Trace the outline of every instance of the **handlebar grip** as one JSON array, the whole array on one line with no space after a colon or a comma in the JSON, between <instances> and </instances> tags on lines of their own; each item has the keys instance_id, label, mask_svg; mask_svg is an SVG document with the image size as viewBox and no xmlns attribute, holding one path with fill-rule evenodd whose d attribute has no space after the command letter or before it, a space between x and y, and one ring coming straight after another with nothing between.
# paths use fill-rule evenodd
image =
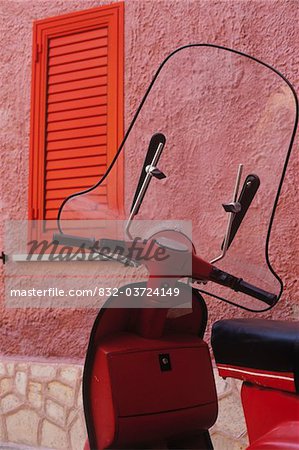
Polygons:
<instances>
[{"instance_id":1,"label":"handlebar grip","mask_svg":"<svg viewBox=\"0 0 299 450\"><path fill-rule=\"evenodd\" d=\"M96 242L97 241L93 238L89 238L71 235L59 233L54 233L53 236L53 241L57 241L59 244L73 246L71 247L86 248L93 248Z\"/></svg>"},{"instance_id":2,"label":"handlebar grip","mask_svg":"<svg viewBox=\"0 0 299 450\"><path fill-rule=\"evenodd\" d=\"M127 245L125 241L123 240L110 239L106 238L102 238L101 240L100 238L100 247L103 248L108 248L112 251L114 251L118 248L123 248L125 249Z\"/></svg>"},{"instance_id":3,"label":"handlebar grip","mask_svg":"<svg viewBox=\"0 0 299 450\"><path fill-rule=\"evenodd\" d=\"M241 292L252 297L264 302L270 306L272 306L276 303L277 299L277 295L273 294L246 282L242 278L238 278L232 275L217 268L213 267L210 277L210 280L215 282L218 284L229 287L237 292Z\"/></svg>"},{"instance_id":4,"label":"handlebar grip","mask_svg":"<svg viewBox=\"0 0 299 450\"><path fill-rule=\"evenodd\" d=\"M237 282L237 287L235 290L243 293L262 301L270 306L272 306L276 303L277 299L277 295L274 294L266 291L253 285L252 285L241 279L240 280L238 284Z\"/></svg>"}]
</instances>

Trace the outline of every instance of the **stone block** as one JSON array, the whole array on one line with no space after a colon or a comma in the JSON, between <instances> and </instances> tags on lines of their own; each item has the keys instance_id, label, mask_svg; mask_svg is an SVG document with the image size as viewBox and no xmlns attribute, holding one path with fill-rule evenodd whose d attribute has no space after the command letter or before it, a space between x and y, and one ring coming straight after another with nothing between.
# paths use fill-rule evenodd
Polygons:
<instances>
[{"instance_id":1,"label":"stone block","mask_svg":"<svg viewBox=\"0 0 299 450\"><path fill-rule=\"evenodd\" d=\"M78 417L74 422L72 426L70 431L71 447L72 450L81 450L84 448L84 444L87 438L87 433L86 428L81 419Z\"/></svg>"},{"instance_id":2,"label":"stone block","mask_svg":"<svg viewBox=\"0 0 299 450\"><path fill-rule=\"evenodd\" d=\"M28 399L30 404L34 407L38 409L40 409L42 405L43 400L42 397L42 384L37 382L32 382L30 381L28 385Z\"/></svg>"},{"instance_id":3,"label":"stone block","mask_svg":"<svg viewBox=\"0 0 299 450\"><path fill-rule=\"evenodd\" d=\"M45 411L48 417L58 424L59 425L63 426L65 425L66 417L66 412L64 407L49 399L46 402L45 407Z\"/></svg>"},{"instance_id":4,"label":"stone block","mask_svg":"<svg viewBox=\"0 0 299 450\"><path fill-rule=\"evenodd\" d=\"M73 421L74 422L75 419L78 415L78 409L76 408L73 409L72 408L68 415L67 419L67 423L68 429L70 425Z\"/></svg>"},{"instance_id":5,"label":"stone block","mask_svg":"<svg viewBox=\"0 0 299 450\"><path fill-rule=\"evenodd\" d=\"M53 366L46 364L32 364L30 369L32 377L37 379L38 380L43 380L47 379L50 380L55 378L56 374L56 367L52 365Z\"/></svg>"},{"instance_id":6,"label":"stone block","mask_svg":"<svg viewBox=\"0 0 299 450\"><path fill-rule=\"evenodd\" d=\"M68 367L63 367L60 371L60 377L62 381L73 385L76 384L76 383L78 379L81 375L81 371L79 371L79 368L75 366L66 366Z\"/></svg>"},{"instance_id":7,"label":"stone block","mask_svg":"<svg viewBox=\"0 0 299 450\"><path fill-rule=\"evenodd\" d=\"M38 431L39 417L35 411L28 409L23 409L11 415L6 418L6 422L8 438L9 442L11 442L36 446L38 445Z\"/></svg>"},{"instance_id":8,"label":"stone block","mask_svg":"<svg viewBox=\"0 0 299 450\"><path fill-rule=\"evenodd\" d=\"M82 380L80 381L80 385L77 395L77 407L79 408L83 408L83 391Z\"/></svg>"},{"instance_id":9,"label":"stone block","mask_svg":"<svg viewBox=\"0 0 299 450\"><path fill-rule=\"evenodd\" d=\"M13 380L10 378L3 378L0 382L0 396L2 396L12 391L13 384Z\"/></svg>"},{"instance_id":10,"label":"stone block","mask_svg":"<svg viewBox=\"0 0 299 450\"><path fill-rule=\"evenodd\" d=\"M42 425L41 440L41 445L46 448L58 450L65 450L70 449L67 436L66 431L55 425L47 420L44 420Z\"/></svg>"},{"instance_id":11,"label":"stone block","mask_svg":"<svg viewBox=\"0 0 299 450\"><path fill-rule=\"evenodd\" d=\"M10 362L11 363L7 363L6 366L7 372L9 376L13 376L14 374L14 363Z\"/></svg>"},{"instance_id":12,"label":"stone block","mask_svg":"<svg viewBox=\"0 0 299 450\"><path fill-rule=\"evenodd\" d=\"M21 401L16 395L12 394L9 394L2 398L2 399L0 403L1 408L1 412L5 414L9 412L14 410L20 406L22 402Z\"/></svg>"},{"instance_id":13,"label":"stone block","mask_svg":"<svg viewBox=\"0 0 299 450\"><path fill-rule=\"evenodd\" d=\"M0 418L0 442L5 442L7 441L6 430L5 424L4 421L4 417Z\"/></svg>"},{"instance_id":14,"label":"stone block","mask_svg":"<svg viewBox=\"0 0 299 450\"><path fill-rule=\"evenodd\" d=\"M4 376L6 373L6 369L4 363L1 363L0 361L0 376Z\"/></svg>"},{"instance_id":15,"label":"stone block","mask_svg":"<svg viewBox=\"0 0 299 450\"><path fill-rule=\"evenodd\" d=\"M65 405L69 407L73 406L74 400L75 390L70 387L62 383L57 381L54 381L47 384L47 392L49 396L58 401L61 405Z\"/></svg>"},{"instance_id":16,"label":"stone block","mask_svg":"<svg viewBox=\"0 0 299 450\"><path fill-rule=\"evenodd\" d=\"M27 373L25 372L17 371L15 377L15 383L17 392L21 394L21 395L25 395L26 394L27 386Z\"/></svg>"},{"instance_id":17,"label":"stone block","mask_svg":"<svg viewBox=\"0 0 299 450\"><path fill-rule=\"evenodd\" d=\"M18 369L16 370L24 371L26 372L28 368L28 367L27 363L18 363L16 367Z\"/></svg>"}]
</instances>

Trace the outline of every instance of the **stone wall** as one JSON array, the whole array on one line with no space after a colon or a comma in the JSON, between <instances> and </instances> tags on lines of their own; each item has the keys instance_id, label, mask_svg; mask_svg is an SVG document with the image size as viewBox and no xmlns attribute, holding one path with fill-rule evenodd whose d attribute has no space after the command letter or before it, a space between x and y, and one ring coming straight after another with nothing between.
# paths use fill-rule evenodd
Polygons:
<instances>
[{"instance_id":1,"label":"stone wall","mask_svg":"<svg viewBox=\"0 0 299 450\"><path fill-rule=\"evenodd\" d=\"M0 360L0 448L11 448L10 444L22 449L26 446L33 448L56 450L83 450L86 435L82 399L82 364L67 363L58 361L31 361L7 357ZM211 431L213 442L216 450L242 450L246 448L246 429L241 406L239 392L240 385L232 380L221 380L214 369L219 400L219 414L217 422Z\"/></svg>"},{"instance_id":2,"label":"stone wall","mask_svg":"<svg viewBox=\"0 0 299 450\"><path fill-rule=\"evenodd\" d=\"M26 445L37 448L82 450L85 442L86 432L83 414L81 389L82 365L76 364L63 364L56 362L30 362L22 360L15 360L8 358L0 362L0 443L18 443L22 449Z\"/></svg>"}]
</instances>

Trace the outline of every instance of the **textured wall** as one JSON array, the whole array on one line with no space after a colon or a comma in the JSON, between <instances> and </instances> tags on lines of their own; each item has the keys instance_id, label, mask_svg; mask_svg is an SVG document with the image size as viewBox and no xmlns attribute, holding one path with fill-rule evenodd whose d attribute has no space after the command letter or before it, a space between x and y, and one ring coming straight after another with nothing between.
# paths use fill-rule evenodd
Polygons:
<instances>
[{"instance_id":1,"label":"textured wall","mask_svg":"<svg viewBox=\"0 0 299 450\"><path fill-rule=\"evenodd\" d=\"M157 66L168 53L177 46L192 42L210 42L235 47L265 60L279 69L298 87L298 1L292 1L174 1L139 1L127 0L125 4L125 30L126 108L125 115L127 124ZM25 219L27 214L29 126L31 62L31 40L32 20L100 5L105 2L89 1L7 1L2 3L3 24L2 29L1 106L0 113L2 130L1 147L2 214L1 227L6 219ZM75 311L65 310L6 310L2 304L0 316L0 353L25 355L83 357L90 329L96 312L92 310ZM292 319L298 317L299 302L296 290L296 274L298 270L296 263L296 252L298 245L298 221L294 202L298 180L298 159L293 156L281 199L273 233L271 253L280 274L286 284L286 290L280 303L267 317L280 317ZM218 318L239 315L239 311L225 305L209 300L210 312L210 322Z\"/></svg>"}]
</instances>

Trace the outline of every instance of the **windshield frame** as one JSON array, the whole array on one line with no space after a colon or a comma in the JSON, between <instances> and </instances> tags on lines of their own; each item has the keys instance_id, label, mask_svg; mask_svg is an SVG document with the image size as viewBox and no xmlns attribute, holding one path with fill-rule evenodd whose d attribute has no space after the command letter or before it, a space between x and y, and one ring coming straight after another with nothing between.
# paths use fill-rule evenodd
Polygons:
<instances>
[{"instance_id":1,"label":"windshield frame","mask_svg":"<svg viewBox=\"0 0 299 450\"><path fill-rule=\"evenodd\" d=\"M278 203L292 150L298 126L299 112L299 106L297 94L291 82L278 70L269 64L255 57L238 50L216 44L202 43L195 43L182 46L176 49L167 56L162 62L158 68L151 81L138 107L119 147L111 163L104 174L97 183L87 189L74 193L64 199L59 209L57 219L57 226L60 233L64 234L61 224L61 215L64 207L69 200L92 191L102 184L108 176L115 164L124 147L132 129L160 73L168 61L177 53L186 49L194 47L208 47L232 53L244 57L261 65L268 69L286 83L292 93L294 101L294 120L292 132L283 165L281 175L275 196L266 236L265 249L265 261L270 271L280 284L280 291L276 302L274 305L261 310L256 310L245 307L229 301L225 298L219 297L206 291L199 290L204 293L241 308L249 311L260 312L264 312L271 309L279 300L283 291L283 282L272 266L269 257L269 245L273 223Z\"/></svg>"}]
</instances>

